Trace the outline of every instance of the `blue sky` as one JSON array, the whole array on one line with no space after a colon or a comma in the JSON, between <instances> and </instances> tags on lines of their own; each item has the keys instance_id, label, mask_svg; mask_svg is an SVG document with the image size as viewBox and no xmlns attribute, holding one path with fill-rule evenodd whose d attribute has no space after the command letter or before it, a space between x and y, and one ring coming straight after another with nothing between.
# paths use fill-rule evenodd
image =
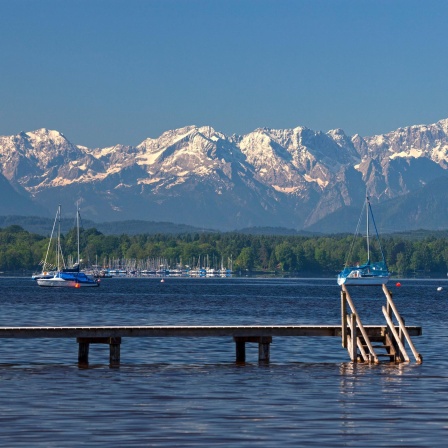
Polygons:
<instances>
[{"instance_id":1,"label":"blue sky","mask_svg":"<svg viewBox=\"0 0 448 448\"><path fill-rule=\"evenodd\" d=\"M315 130L343 129L348 134L374 135L414 124L429 124L448 117L448 1L280 0L172 0L148 1L126 0L0 0L0 136L44 127L62 131L72 143L93 147L121 144L135 145L148 137L157 137L164 131L188 125L209 125L226 134L244 134L259 127L286 128L305 126Z\"/></svg>"}]
</instances>

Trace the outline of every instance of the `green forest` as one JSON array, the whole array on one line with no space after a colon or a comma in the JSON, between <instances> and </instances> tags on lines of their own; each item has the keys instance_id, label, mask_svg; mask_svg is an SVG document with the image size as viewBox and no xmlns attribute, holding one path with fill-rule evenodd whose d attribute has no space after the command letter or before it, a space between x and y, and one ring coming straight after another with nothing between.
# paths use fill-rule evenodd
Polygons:
<instances>
[{"instance_id":1,"label":"green forest","mask_svg":"<svg viewBox=\"0 0 448 448\"><path fill-rule=\"evenodd\" d=\"M207 265L216 268L223 267L230 268L236 273L249 273L306 276L334 276L342 269L345 263L365 262L367 256L365 238L356 238L352 235L314 236L255 235L237 233L192 233L178 234L105 235L94 228L80 230L80 249L83 265L87 267L97 264L105 268L117 263L135 267L142 266L150 260L156 260L167 267ZM420 276L433 277L447 276L448 267L448 237L428 236L415 239L406 236L392 235L381 239L382 248L389 268L395 276L406 277ZM50 247L50 238L26 231L16 224L0 230L0 271L7 273L37 271ZM76 228L61 236L61 244L65 258L77 260L77 237ZM380 259L378 253L373 250L371 260ZM346 259L351 247L351 258Z\"/></svg>"}]
</instances>

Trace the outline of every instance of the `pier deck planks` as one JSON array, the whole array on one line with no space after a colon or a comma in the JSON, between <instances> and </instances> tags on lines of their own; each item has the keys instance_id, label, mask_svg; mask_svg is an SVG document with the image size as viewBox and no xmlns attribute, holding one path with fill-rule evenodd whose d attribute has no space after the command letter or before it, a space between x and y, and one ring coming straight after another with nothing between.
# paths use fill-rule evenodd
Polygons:
<instances>
[{"instance_id":1,"label":"pier deck planks","mask_svg":"<svg viewBox=\"0 0 448 448\"><path fill-rule=\"evenodd\" d=\"M0 338L98 338L131 337L237 337L291 336L312 337L318 336L335 337L342 337L341 325L269 325L263 326L245 325L243 326L107 326L55 327L0 327ZM366 325L365 328L369 336L382 336L386 331L387 325ZM408 333L413 336L419 336L423 333L420 326L407 326Z\"/></svg>"}]
</instances>

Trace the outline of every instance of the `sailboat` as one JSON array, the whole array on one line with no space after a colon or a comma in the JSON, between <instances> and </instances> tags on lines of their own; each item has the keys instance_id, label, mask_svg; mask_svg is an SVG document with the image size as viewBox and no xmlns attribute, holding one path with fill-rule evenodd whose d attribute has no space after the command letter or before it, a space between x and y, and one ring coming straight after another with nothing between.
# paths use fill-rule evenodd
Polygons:
<instances>
[{"instance_id":1,"label":"sailboat","mask_svg":"<svg viewBox=\"0 0 448 448\"><path fill-rule=\"evenodd\" d=\"M54 233L56 225L58 218L59 208L55 217L53 226L48 245L45 257L45 259L38 264L42 266L42 271L39 273L34 273L31 279L36 280L44 278L48 279L54 277L55 273L56 273L55 266L48 261Z\"/></svg>"},{"instance_id":2,"label":"sailboat","mask_svg":"<svg viewBox=\"0 0 448 448\"><path fill-rule=\"evenodd\" d=\"M390 276L384 256L375 222L369 198L367 195L354 237L358 234L360 224L365 208L366 212L366 232L367 254L367 261L363 264L349 265L348 261L346 262L345 267L338 276L337 281L338 285L382 285L387 283ZM372 262L370 258L371 257L370 238L370 220L372 221L382 258L382 261ZM355 240L354 238L348 259L350 258Z\"/></svg>"},{"instance_id":3,"label":"sailboat","mask_svg":"<svg viewBox=\"0 0 448 448\"><path fill-rule=\"evenodd\" d=\"M38 278L36 283L40 286L47 287L72 287L76 288L85 287L96 287L100 286L100 281L93 278L80 271L80 257L79 234L79 208L77 208L77 263L72 267L68 268L64 266L64 261L61 247L60 228L61 206L59 205L56 217L58 222L58 231L56 247L57 270L51 278Z\"/></svg>"}]
</instances>

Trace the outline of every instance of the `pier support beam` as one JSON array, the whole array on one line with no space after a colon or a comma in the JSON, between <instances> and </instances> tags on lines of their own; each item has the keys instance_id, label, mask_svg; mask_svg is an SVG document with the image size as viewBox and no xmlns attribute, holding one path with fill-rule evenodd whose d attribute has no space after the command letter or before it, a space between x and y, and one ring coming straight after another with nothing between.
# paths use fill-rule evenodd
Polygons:
<instances>
[{"instance_id":1,"label":"pier support beam","mask_svg":"<svg viewBox=\"0 0 448 448\"><path fill-rule=\"evenodd\" d=\"M84 338L80 337L82 338L77 338L77 343L79 344L78 353L78 363L80 366L84 366L88 365L89 361L89 347L91 343L109 344L110 349L109 360L109 364L111 367L115 366L119 366L120 362L120 353L121 337L113 337L99 338L95 337L91 338Z\"/></svg>"},{"instance_id":2,"label":"pier support beam","mask_svg":"<svg viewBox=\"0 0 448 448\"><path fill-rule=\"evenodd\" d=\"M259 362L269 362L270 356L270 344L272 341L272 336L235 336L234 338L236 350L236 362L245 362L246 356L245 343L247 342L258 343L258 358Z\"/></svg>"}]
</instances>

